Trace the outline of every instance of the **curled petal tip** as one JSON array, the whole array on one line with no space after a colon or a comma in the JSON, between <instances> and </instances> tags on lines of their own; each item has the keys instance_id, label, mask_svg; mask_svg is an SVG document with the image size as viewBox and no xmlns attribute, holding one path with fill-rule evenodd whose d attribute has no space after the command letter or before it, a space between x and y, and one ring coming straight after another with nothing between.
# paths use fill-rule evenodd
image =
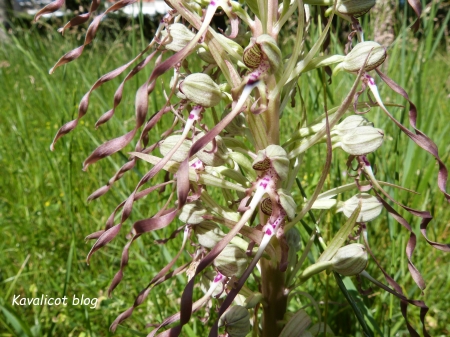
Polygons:
<instances>
[{"instance_id":1,"label":"curled petal tip","mask_svg":"<svg viewBox=\"0 0 450 337\"><path fill-rule=\"evenodd\" d=\"M50 75L54 73L55 69L55 67L52 67L49 71L49 73Z\"/></svg>"},{"instance_id":2,"label":"curled petal tip","mask_svg":"<svg viewBox=\"0 0 450 337\"><path fill-rule=\"evenodd\" d=\"M54 151L54 143L51 143L50 148L49 146L50 150L50 151Z\"/></svg>"}]
</instances>

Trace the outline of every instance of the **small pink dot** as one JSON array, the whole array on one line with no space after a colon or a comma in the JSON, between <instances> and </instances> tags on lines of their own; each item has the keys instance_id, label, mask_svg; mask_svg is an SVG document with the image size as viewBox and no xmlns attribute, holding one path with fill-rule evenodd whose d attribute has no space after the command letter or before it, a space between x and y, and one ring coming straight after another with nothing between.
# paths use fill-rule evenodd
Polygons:
<instances>
[{"instance_id":1,"label":"small pink dot","mask_svg":"<svg viewBox=\"0 0 450 337\"><path fill-rule=\"evenodd\" d=\"M272 231L269 229L267 229L266 232L267 235L272 235Z\"/></svg>"}]
</instances>

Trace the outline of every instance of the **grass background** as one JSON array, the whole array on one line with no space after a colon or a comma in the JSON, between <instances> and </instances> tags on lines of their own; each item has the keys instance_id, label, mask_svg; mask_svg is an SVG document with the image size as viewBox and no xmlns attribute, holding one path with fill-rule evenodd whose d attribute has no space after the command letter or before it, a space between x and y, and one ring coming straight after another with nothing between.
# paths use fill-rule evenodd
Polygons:
<instances>
[{"instance_id":1,"label":"grass background","mask_svg":"<svg viewBox=\"0 0 450 337\"><path fill-rule=\"evenodd\" d=\"M0 336L111 336L108 327L117 315L132 304L136 295L177 251L180 237L161 247L152 243L155 238L168 236L177 224L155 234L141 237L132 248L124 279L110 299L105 295L110 281L118 269L125 235L119 237L94 255L90 267L84 262L92 242L85 243L83 237L101 228L117 204L127 197L148 166L141 163L131 174L127 174L106 196L89 204L85 201L91 192L104 184L126 160L126 153L131 147L90 167L86 173L81 171L82 162L96 146L131 129L134 124L134 92L150 73L150 68L128 83L123 100L111 122L94 131L95 120L112 105L114 92L123 77L103 86L92 95L89 111L76 130L59 141L54 152L49 152L49 145L59 126L75 117L80 98L101 75L121 65L138 53L146 41L137 22L132 22L129 29L110 27L77 61L59 69L50 77L47 72L60 56L82 43L83 29L69 33L63 38L55 32L34 26L29 29L18 29L11 42L0 47L0 168L0 223L1 227L0 254ZM423 19L419 40L408 31L397 36L389 51L390 58L384 68L389 76L406 88L419 110L418 127L436 140L443 160L449 165L450 139L450 61L446 50L449 40L444 25L433 24L438 5L430 7ZM409 275L404 250L409 235L384 212L380 219L370 224L369 232L372 247L381 263L400 284L409 297L424 299L430 308L426 321L432 336L447 336L450 332L448 305L450 298L450 255L431 248L419 234L419 220L409 218L419 240L413 261L428 282L423 297ZM435 218L429 227L429 236L437 241L450 242L450 209L436 186L437 168L434 160L399 132L377 108L366 116L386 132L386 142L370 159L376 166L380 179L417 190L421 195L415 196L393 190L389 191L396 199L413 207L430 210ZM185 280L181 276L158 287L117 332L117 336L146 335L145 324L161 320L177 311ZM361 336L360 328L344 298L337 289L333 279L321 274L309 281L304 289L318 301L330 327L340 336ZM407 330L400 313L398 299L376 289L372 296L361 298L374 322L377 336L407 336ZM299 87L305 104L287 109L282 124L285 136L295 129L302 108L307 111L308 120L312 120L323 111L323 91L320 71L304 75ZM73 296L100 299L96 310L85 306L11 306L12 296L19 295L27 297L57 297L68 296L70 302ZM301 178L307 193L312 191L319 176L318 170L323 164L324 147L308 152ZM126 232L133 222L154 213L167 193L158 196L152 195L136 205L122 232ZM328 107L337 106L354 80L351 75L340 75L327 89ZM345 174L345 154L335 150L331 175L326 187L331 188L351 181ZM322 226L325 238L330 237L342 222L341 215L330 215ZM198 320L183 329L185 336L204 336L205 330ZM380 84L385 101L404 104L404 100ZM151 108L156 109L164 101L158 85L151 98ZM407 125L407 110L397 108L390 111ZM410 307L410 317L415 327L420 328L418 309ZM370 273L382 281L382 275L371 262L368 268ZM301 297L292 301L291 310L308 303ZM156 140L168 125L167 121L153 132ZM367 38L373 34L368 21ZM339 51L339 43L332 41L332 47ZM186 253L180 263L189 260ZM406 20L397 25L405 27Z\"/></svg>"}]
</instances>

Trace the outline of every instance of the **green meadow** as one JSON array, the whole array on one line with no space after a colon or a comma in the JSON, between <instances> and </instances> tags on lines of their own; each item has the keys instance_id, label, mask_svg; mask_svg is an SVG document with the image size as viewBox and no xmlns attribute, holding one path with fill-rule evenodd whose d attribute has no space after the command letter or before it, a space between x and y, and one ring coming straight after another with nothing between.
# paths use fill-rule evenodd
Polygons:
<instances>
[{"instance_id":1,"label":"green meadow","mask_svg":"<svg viewBox=\"0 0 450 337\"><path fill-rule=\"evenodd\" d=\"M114 334L108 329L114 318L133 304L135 298L153 277L178 252L181 237L159 246L154 240L168 237L179 224L176 220L169 228L141 237L133 244L123 280L109 299L107 291L111 280L119 268L122 250L133 222L156 213L170 193L152 194L136 203L131 218L124 225L119 236L106 247L95 253L88 266L85 261L93 241L84 242L86 236L101 229L116 206L132 192L139 179L151 167L141 162L101 198L88 203L87 197L106 182L127 160L127 153L133 151L135 142L120 152L89 167L86 172L81 170L84 159L101 143L124 134L134 127L134 93L150 74L152 64L126 84L123 99L112 119L96 130L94 125L99 116L112 107L114 92L125 74L101 87L92 94L88 112L75 130L58 141L54 153L48 148L59 126L76 117L79 101L99 77L127 62L140 52L146 40L137 22L122 31L105 22L109 33L101 34L79 59L60 68L51 76L47 72L63 54L82 43L84 28L69 32L63 37L50 27L33 26L29 29L18 29L9 42L0 46L0 313L0 336L146 336L151 330L146 324L160 321L179 310L179 298L186 283L186 275L180 275L156 287L148 298ZM418 109L418 127L435 141L444 162L450 167L450 59L446 49L450 41L445 30L449 14L442 25L433 24L434 6L423 17L420 33L415 36L409 29L397 36L388 51L389 57L382 70L405 88ZM409 298L424 300L430 308L425 322L432 336L448 336L450 332L450 255L432 248L420 234L420 221L397 209L410 223L418 239L413 261L425 279L427 286L422 295L409 274L405 249L410 234L384 211L379 219L369 224L369 240L377 259L398 283ZM450 207L437 187L437 165L434 159L411 141L376 107L364 116L385 131L385 141L382 147L369 157L379 179L417 191L418 195L391 188L386 190L397 200L412 207L430 211L434 217L427 231L431 240L450 243ZM323 114L323 95L327 96L328 109L339 105L354 81L352 75L340 73L324 91L321 79L324 73L315 70L302 76L297 93L297 105L286 107L281 124L287 139L305 117L309 123ZM332 276L321 274L308 281L302 290L310 294L319 304L322 316L337 336L363 336L358 322ZM364 314L375 336L408 336L398 299L379 289L366 297L349 288L352 295L366 310ZM316 150L308 151L300 178L306 193L312 193L325 158L326 148L319 145ZM341 150L334 150L331 173L325 187L329 189L352 181L346 166L346 156ZM43 296L50 298L67 298L67 305L14 305L13 297L35 298ZM325 239L330 238L344 221L342 215L331 212L322 218L321 229ZM150 96L150 115L165 103L163 89L171 79L167 75ZM205 315L200 311L183 330L184 336L204 336L207 330L198 318ZM386 102L407 106L407 102L381 83L381 94ZM409 127L407 108L390 107L391 113ZM409 306L408 317L417 330L421 330L418 307ZM156 141L171 123L170 117L152 131L152 142ZM371 260L368 267L369 273L385 283L384 277ZM313 313L308 301L299 296L297 309L304 306ZM342 42L331 40L331 48L342 53ZM83 297L92 300L87 304L74 304L73 299ZM186 252L177 265L190 261ZM286 53L289 53L289 34L286 34ZM303 221L312 225L312 219L308 215ZM353 284L344 279L348 287Z\"/></svg>"}]
</instances>

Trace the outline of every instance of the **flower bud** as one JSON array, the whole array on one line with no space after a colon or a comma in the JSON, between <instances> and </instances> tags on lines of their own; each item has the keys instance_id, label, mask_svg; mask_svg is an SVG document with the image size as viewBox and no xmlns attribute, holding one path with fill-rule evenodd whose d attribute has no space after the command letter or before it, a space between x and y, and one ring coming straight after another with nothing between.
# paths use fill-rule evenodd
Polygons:
<instances>
[{"instance_id":1,"label":"flower bud","mask_svg":"<svg viewBox=\"0 0 450 337\"><path fill-rule=\"evenodd\" d=\"M383 141L384 134L383 130L379 129L369 126L360 126L348 132L337 138L338 142L333 147L340 147L349 154L354 155L362 155L373 152L380 147Z\"/></svg>"},{"instance_id":2,"label":"flower bud","mask_svg":"<svg viewBox=\"0 0 450 337\"><path fill-rule=\"evenodd\" d=\"M237 276L235 277L240 277L245 270L247 266L247 257L246 252L242 249L231 243L226 246L222 252L218 255L214 261L214 265L219 271L219 272L228 277Z\"/></svg>"},{"instance_id":3,"label":"flower bud","mask_svg":"<svg viewBox=\"0 0 450 337\"><path fill-rule=\"evenodd\" d=\"M356 222L367 222L372 220L379 216L383 208L383 204L375 197L369 194L365 193L360 193L345 201L342 207L337 211L342 211L347 218L349 218L358 206L361 200L361 210Z\"/></svg>"},{"instance_id":4,"label":"flower bud","mask_svg":"<svg viewBox=\"0 0 450 337\"><path fill-rule=\"evenodd\" d=\"M195 235L199 244L203 247L210 249L217 245L217 243L221 241L225 235L225 233L221 231L219 226L215 223L211 221L206 220L198 224L193 227Z\"/></svg>"},{"instance_id":5,"label":"flower bud","mask_svg":"<svg viewBox=\"0 0 450 337\"><path fill-rule=\"evenodd\" d=\"M338 13L350 16L357 17L361 16L369 11L376 4L376 0L338 0L336 6L336 10Z\"/></svg>"},{"instance_id":6,"label":"flower bud","mask_svg":"<svg viewBox=\"0 0 450 337\"><path fill-rule=\"evenodd\" d=\"M215 136L215 145L211 142L206 145L203 149L196 154L197 158L201 160L205 165L215 167L223 165L228 157L227 153L228 150L220 136ZM202 132L195 136L195 141L206 135ZM215 152L210 152L213 151Z\"/></svg>"},{"instance_id":7,"label":"flower bud","mask_svg":"<svg viewBox=\"0 0 450 337\"><path fill-rule=\"evenodd\" d=\"M368 255L365 247L361 244L354 243L340 248L331 260L332 264L332 269L342 275L347 276L351 276L356 275L362 272L366 268L368 261Z\"/></svg>"},{"instance_id":8,"label":"flower bud","mask_svg":"<svg viewBox=\"0 0 450 337\"><path fill-rule=\"evenodd\" d=\"M225 312L221 317L219 321L219 326L224 326L226 331L230 337L246 337L250 330L250 315L248 311L245 307L239 305L235 305Z\"/></svg>"},{"instance_id":9,"label":"flower bud","mask_svg":"<svg viewBox=\"0 0 450 337\"><path fill-rule=\"evenodd\" d=\"M212 79L209 75L202 73L196 73L189 75L180 83L179 88L180 93L182 99L184 97L193 102L204 107L211 107L217 105L220 101L222 97L221 92L219 87Z\"/></svg>"},{"instance_id":10,"label":"flower bud","mask_svg":"<svg viewBox=\"0 0 450 337\"><path fill-rule=\"evenodd\" d=\"M369 71L374 69L383 63L387 56L385 48L379 44L375 42L371 41L367 41L358 43L345 57L343 62L338 66L343 68L345 71L352 72L358 72L364 65L370 52L370 56L364 69L365 71Z\"/></svg>"},{"instance_id":11,"label":"flower bud","mask_svg":"<svg viewBox=\"0 0 450 337\"><path fill-rule=\"evenodd\" d=\"M180 221L184 223L191 224L198 224L204 221L203 214L204 216L207 212L206 210L199 201L198 201L184 205L178 217Z\"/></svg>"},{"instance_id":12,"label":"flower bud","mask_svg":"<svg viewBox=\"0 0 450 337\"><path fill-rule=\"evenodd\" d=\"M365 118L359 115L351 115L346 118L340 123L337 125L333 127L332 132L336 133L341 135L349 132L358 127L363 126L373 126L373 123L370 122Z\"/></svg>"},{"instance_id":13,"label":"flower bud","mask_svg":"<svg viewBox=\"0 0 450 337\"><path fill-rule=\"evenodd\" d=\"M269 145L266 149L258 151L257 157L254 161L252 166L254 170L261 171L265 171L271 168L275 170L275 171L282 181L283 180L287 179L288 174L289 170L289 160L286 152L281 146L277 145Z\"/></svg>"},{"instance_id":14,"label":"flower bud","mask_svg":"<svg viewBox=\"0 0 450 337\"><path fill-rule=\"evenodd\" d=\"M172 24L166 29L161 32L163 42L166 35L170 35L167 41L164 45L166 49L171 50L177 52L183 48L194 38L195 34L182 24L178 23Z\"/></svg>"},{"instance_id":15,"label":"flower bud","mask_svg":"<svg viewBox=\"0 0 450 337\"><path fill-rule=\"evenodd\" d=\"M187 156L192 145L191 141L185 139L179 147L172 156L171 160L178 162L182 162ZM173 135L168 137L160 144L159 148L162 155L164 156L168 154L178 142L181 138L181 135Z\"/></svg>"}]
</instances>

